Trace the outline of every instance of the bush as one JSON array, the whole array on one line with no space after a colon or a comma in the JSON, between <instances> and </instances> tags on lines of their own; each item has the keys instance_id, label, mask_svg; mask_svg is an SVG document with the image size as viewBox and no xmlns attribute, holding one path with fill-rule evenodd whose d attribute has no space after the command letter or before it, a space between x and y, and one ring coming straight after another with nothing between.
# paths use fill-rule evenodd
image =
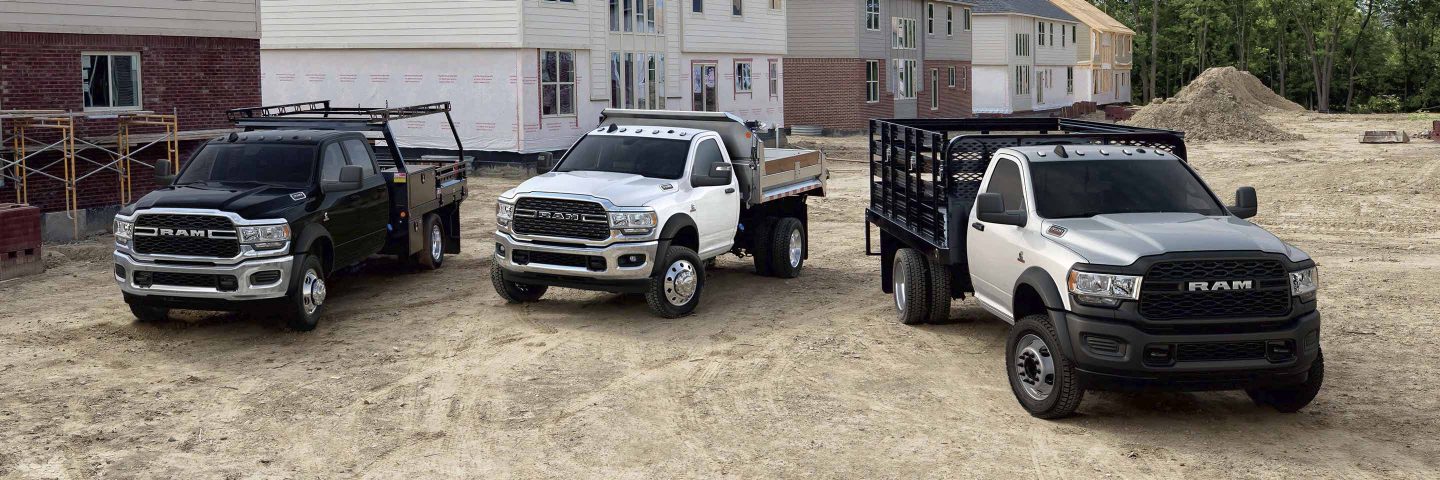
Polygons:
<instances>
[{"instance_id":1,"label":"bush","mask_svg":"<svg viewBox=\"0 0 1440 480\"><path fill-rule=\"evenodd\" d=\"M1357 106L1358 113L1396 113L1402 111L1402 105L1398 96L1394 95L1379 95L1371 97L1365 102Z\"/></svg>"}]
</instances>

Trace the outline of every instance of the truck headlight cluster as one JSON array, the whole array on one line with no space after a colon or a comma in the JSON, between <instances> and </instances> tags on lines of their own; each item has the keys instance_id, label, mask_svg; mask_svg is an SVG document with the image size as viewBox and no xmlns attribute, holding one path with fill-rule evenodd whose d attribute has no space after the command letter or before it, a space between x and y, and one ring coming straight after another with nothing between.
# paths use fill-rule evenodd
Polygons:
<instances>
[{"instance_id":1,"label":"truck headlight cluster","mask_svg":"<svg viewBox=\"0 0 1440 480\"><path fill-rule=\"evenodd\" d=\"M280 248L291 238L291 230L288 224L278 225L246 226L239 227L238 232L240 243L252 245L261 250Z\"/></svg>"},{"instance_id":2,"label":"truck headlight cluster","mask_svg":"<svg viewBox=\"0 0 1440 480\"><path fill-rule=\"evenodd\" d=\"M1289 273L1292 295L1298 297L1303 301L1310 301L1314 300L1318 289L1318 272L1316 267L1312 267L1306 269Z\"/></svg>"},{"instance_id":3,"label":"truck headlight cluster","mask_svg":"<svg viewBox=\"0 0 1440 480\"><path fill-rule=\"evenodd\" d=\"M618 212L609 214L611 229L619 229L626 234L648 234L654 229L657 223L657 215L653 212Z\"/></svg>"},{"instance_id":4,"label":"truck headlight cluster","mask_svg":"<svg viewBox=\"0 0 1440 480\"><path fill-rule=\"evenodd\" d=\"M129 221L117 219L114 220L113 229L116 243L120 245L128 245L130 241L133 237L134 223Z\"/></svg>"},{"instance_id":5,"label":"truck headlight cluster","mask_svg":"<svg viewBox=\"0 0 1440 480\"><path fill-rule=\"evenodd\" d=\"M498 226L507 229L509 228L514 215L514 204L502 201L498 201L496 214Z\"/></svg>"},{"instance_id":6,"label":"truck headlight cluster","mask_svg":"<svg viewBox=\"0 0 1440 480\"><path fill-rule=\"evenodd\" d=\"M1094 273L1071 270L1068 277L1068 288L1078 302L1085 305L1112 308L1118 306L1123 300L1138 300L1142 280L1141 276Z\"/></svg>"}]
</instances>

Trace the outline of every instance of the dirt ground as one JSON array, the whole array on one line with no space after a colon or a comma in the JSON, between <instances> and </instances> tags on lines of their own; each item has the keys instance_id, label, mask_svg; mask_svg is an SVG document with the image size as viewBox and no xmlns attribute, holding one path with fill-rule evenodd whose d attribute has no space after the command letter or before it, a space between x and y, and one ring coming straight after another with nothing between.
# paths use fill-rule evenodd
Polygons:
<instances>
[{"instance_id":1,"label":"dirt ground","mask_svg":"<svg viewBox=\"0 0 1440 480\"><path fill-rule=\"evenodd\" d=\"M1426 346L1440 338L1440 288L1440 144L1360 145L1354 141L1365 128L1427 129L1420 117L1289 115L1272 119L1307 140L1274 144L1192 144L1191 160L1223 197L1242 184L1258 188L1262 209L1256 221L1311 253L1321 265L1323 336L1329 370L1319 399L1301 414L1284 415L1256 407L1241 393L1088 394L1077 417L1058 421L1033 420L1016 403L1003 375L1004 325L968 301L955 303L953 324L912 328L896 323L891 299L878 288L878 260L864 255L865 163L835 161L830 197L812 202L811 258L801 279L756 278L748 261L726 256L711 274L698 314L673 321L651 317L642 298L556 289L541 303L513 307L500 301L488 281L494 196L518 179L477 179L465 212L466 251L437 272L409 272L382 258L332 280L329 316L314 333L285 332L274 321L242 314L182 313L180 320L154 325L134 323L110 277L109 239L52 247L48 273L0 285L0 478L320 478L324 477L625 478L1018 478L1103 477L1140 478L1425 478L1440 475L1440 359ZM835 158L864 161L863 139L819 139Z\"/></svg>"}]
</instances>

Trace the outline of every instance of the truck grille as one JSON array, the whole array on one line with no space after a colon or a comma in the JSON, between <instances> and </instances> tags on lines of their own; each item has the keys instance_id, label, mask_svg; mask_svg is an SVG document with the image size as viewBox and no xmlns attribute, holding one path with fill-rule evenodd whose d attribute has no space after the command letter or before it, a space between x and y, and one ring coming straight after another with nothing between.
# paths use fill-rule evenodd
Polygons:
<instances>
[{"instance_id":1,"label":"truck grille","mask_svg":"<svg viewBox=\"0 0 1440 480\"><path fill-rule=\"evenodd\" d=\"M137 232L133 239L135 252L143 254L156 254L222 258L234 257L239 251L239 245L235 233L235 228L229 219L218 216L170 214L142 214L137 218L136 225ZM191 231L202 230L209 232L220 232L229 238L214 238L191 236L160 235L162 229ZM153 234L141 234L140 231L154 229Z\"/></svg>"},{"instance_id":2,"label":"truck grille","mask_svg":"<svg viewBox=\"0 0 1440 480\"><path fill-rule=\"evenodd\" d=\"M1261 341L1243 342L1184 343L1177 345L1176 361L1183 362L1214 361L1249 360L1266 358L1266 343Z\"/></svg>"},{"instance_id":3,"label":"truck grille","mask_svg":"<svg viewBox=\"0 0 1440 480\"><path fill-rule=\"evenodd\" d=\"M1145 276L1139 306L1140 314L1150 320L1264 317L1279 317L1290 313L1291 300L1287 273L1279 260L1257 259L1209 260L1160 262L1151 266ZM1220 281L1250 281L1250 288L1206 291L1191 291L1188 287L1189 282L1205 282L1208 286Z\"/></svg>"},{"instance_id":4,"label":"truck grille","mask_svg":"<svg viewBox=\"0 0 1440 480\"><path fill-rule=\"evenodd\" d=\"M610 234L608 216L603 206L595 202L538 198L522 198L517 202L513 222L514 231L521 234L593 240L603 240L609 238Z\"/></svg>"},{"instance_id":5,"label":"truck grille","mask_svg":"<svg viewBox=\"0 0 1440 480\"><path fill-rule=\"evenodd\" d=\"M219 283L222 275L167 272L150 272L151 284L158 285L189 287L214 288L219 288ZM234 276L222 276L232 280Z\"/></svg>"}]
</instances>

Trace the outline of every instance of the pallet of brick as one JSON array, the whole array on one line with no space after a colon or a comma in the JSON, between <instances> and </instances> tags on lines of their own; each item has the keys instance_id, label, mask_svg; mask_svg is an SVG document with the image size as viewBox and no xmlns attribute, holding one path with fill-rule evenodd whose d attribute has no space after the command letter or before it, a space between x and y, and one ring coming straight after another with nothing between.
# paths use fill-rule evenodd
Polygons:
<instances>
[{"instance_id":1,"label":"pallet of brick","mask_svg":"<svg viewBox=\"0 0 1440 480\"><path fill-rule=\"evenodd\" d=\"M43 272L44 267L41 238L40 210L35 207L22 204L0 203L0 281L11 279Z\"/></svg>"}]
</instances>

